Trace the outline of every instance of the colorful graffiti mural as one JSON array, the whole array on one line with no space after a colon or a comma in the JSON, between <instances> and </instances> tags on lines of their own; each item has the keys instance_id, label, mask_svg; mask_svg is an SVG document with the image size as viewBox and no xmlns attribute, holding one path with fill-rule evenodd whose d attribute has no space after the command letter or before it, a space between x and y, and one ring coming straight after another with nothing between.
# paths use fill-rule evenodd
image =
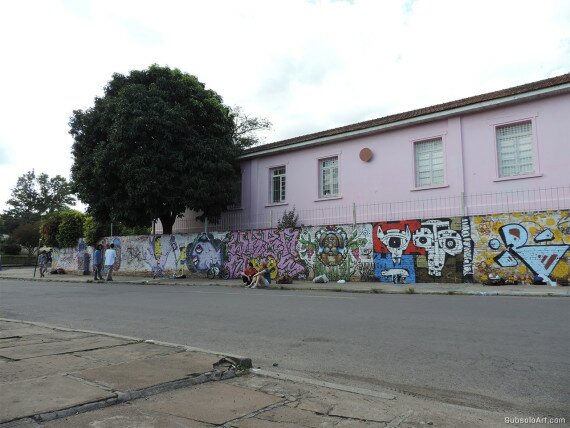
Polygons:
<instances>
[{"instance_id":1,"label":"colorful graffiti mural","mask_svg":"<svg viewBox=\"0 0 570 428\"><path fill-rule=\"evenodd\" d=\"M476 279L481 282L487 280L489 274L493 273L505 278L525 283L531 283L535 275L539 275L546 281L552 284L558 279L568 279L569 275L568 251L570 247L570 239L569 216L567 211L553 211L549 212L504 214L474 217L472 221L473 225L472 239L476 243L475 252L475 269Z\"/></svg>"},{"instance_id":2,"label":"colorful graffiti mural","mask_svg":"<svg viewBox=\"0 0 570 428\"><path fill-rule=\"evenodd\" d=\"M536 274L553 283L556 279L568 280L570 273L570 212L564 211L501 214L484 216L383 222L373 224L346 225L292 229L276 229L172 235L113 237L102 239L101 244L114 244L118 254L116 268L126 272L166 273L180 275L186 272L204 272L214 266L229 272L231 277L237 278L249 260L258 268L263 261L268 264L273 279L283 274L299 279L311 278L325 273L332 282L340 279L356 281L447 282L485 282L491 272L529 284ZM86 249L91 255L93 250L81 239L76 247L54 250L54 266L75 271L82 271L83 253Z\"/></svg>"},{"instance_id":3,"label":"colorful graffiti mural","mask_svg":"<svg viewBox=\"0 0 570 428\"><path fill-rule=\"evenodd\" d=\"M463 267L464 253L468 254L469 266L473 249L468 219L455 218L451 219L411 220L407 221L380 222L374 225L373 231L374 247L375 275L381 282L391 282L397 279L405 283L442 281L445 282L460 282L472 280L472 267Z\"/></svg>"},{"instance_id":4,"label":"colorful graffiti mural","mask_svg":"<svg viewBox=\"0 0 570 428\"><path fill-rule=\"evenodd\" d=\"M267 229L265 230L258 230L231 232L226 235L226 258L225 265L232 278L238 278L246 265L250 260L257 269L263 261L268 264L273 280L279 275L286 274L294 278L305 278L306 270L299 257L296 247L300 231L296 229Z\"/></svg>"},{"instance_id":5,"label":"colorful graffiti mural","mask_svg":"<svg viewBox=\"0 0 570 428\"><path fill-rule=\"evenodd\" d=\"M329 226L321 228L303 228L299 237L297 247L300 257L307 267L309 278L325 274L331 281L342 280L361 280L369 277L373 269L374 263L372 255L372 227L368 223L354 227L350 226Z\"/></svg>"},{"instance_id":6,"label":"colorful graffiti mural","mask_svg":"<svg viewBox=\"0 0 570 428\"><path fill-rule=\"evenodd\" d=\"M221 269L223 265L223 240L216 238L212 233L200 233L192 243L187 246L186 253L188 270L196 272L205 272L212 268L216 268Z\"/></svg>"}]
</instances>

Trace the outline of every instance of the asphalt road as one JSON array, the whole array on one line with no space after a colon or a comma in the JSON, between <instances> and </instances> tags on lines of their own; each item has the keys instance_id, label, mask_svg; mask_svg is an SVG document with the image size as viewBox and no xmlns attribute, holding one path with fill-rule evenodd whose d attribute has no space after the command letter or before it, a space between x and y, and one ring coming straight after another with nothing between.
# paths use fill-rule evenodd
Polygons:
<instances>
[{"instance_id":1,"label":"asphalt road","mask_svg":"<svg viewBox=\"0 0 570 428\"><path fill-rule=\"evenodd\" d=\"M570 417L570 299L484 296L444 296L329 293L188 286L48 283L0 280L0 317L41 322L73 328L101 331L183 344L206 349L252 357L254 366L371 389L387 388L452 403L509 412L520 411L538 416Z\"/></svg>"}]
</instances>

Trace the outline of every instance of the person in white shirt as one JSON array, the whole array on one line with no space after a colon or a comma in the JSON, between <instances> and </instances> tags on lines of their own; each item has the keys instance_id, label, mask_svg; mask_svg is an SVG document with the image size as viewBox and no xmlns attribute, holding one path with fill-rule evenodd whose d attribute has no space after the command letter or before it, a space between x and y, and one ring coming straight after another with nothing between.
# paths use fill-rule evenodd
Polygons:
<instances>
[{"instance_id":1,"label":"person in white shirt","mask_svg":"<svg viewBox=\"0 0 570 428\"><path fill-rule=\"evenodd\" d=\"M104 258L105 260L104 264L105 266L105 270L107 270L107 274L106 279L108 281L112 281L112 273L115 261L116 261L116 252L114 248L114 244L111 244L109 248L105 251Z\"/></svg>"}]
</instances>

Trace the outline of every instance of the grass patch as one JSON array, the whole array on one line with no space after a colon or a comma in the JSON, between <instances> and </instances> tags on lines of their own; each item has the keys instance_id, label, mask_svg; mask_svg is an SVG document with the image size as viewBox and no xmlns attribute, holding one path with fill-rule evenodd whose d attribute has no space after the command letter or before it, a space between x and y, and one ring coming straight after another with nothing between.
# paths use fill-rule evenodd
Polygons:
<instances>
[{"instance_id":1,"label":"grass patch","mask_svg":"<svg viewBox=\"0 0 570 428\"><path fill-rule=\"evenodd\" d=\"M414 288L412 287L410 287L406 289L405 293L408 294L415 294L416 292Z\"/></svg>"},{"instance_id":2,"label":"grass patch","mask_svg":"<svg viewBox=\"0 0 570 428\"><path fill-rule=\"evenodd\" d=\"M448 291L447 294L450 295L454 295L457 293L454 291Z\"/></svg>"}]
</instances>

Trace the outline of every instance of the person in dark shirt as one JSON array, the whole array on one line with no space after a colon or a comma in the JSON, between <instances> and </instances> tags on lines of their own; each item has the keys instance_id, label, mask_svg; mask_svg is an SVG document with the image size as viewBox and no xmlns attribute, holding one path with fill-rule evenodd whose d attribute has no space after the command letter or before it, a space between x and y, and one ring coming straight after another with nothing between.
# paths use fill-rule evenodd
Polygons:
<instances>
[{"instance_id":1,"label":"person in dark shirt","mask_svg":"<svg viewBox=\"0 0 570 428\"><path fill-rule=\"evenodd\" d=\"M254 267L252 262L249 262L242 272L241 275L243 281L246 286L247 286L251 285L253 277L257 272L257 271Z\"/></svg>"},{"instance_id":2,"label":"person in dark shirt","mask_svg":"<svg viewBox=\"0 0 570 428\"><path fill-rule=\"evenodd\" d=\"M103 278L101 273L102 271L103 259L101 250L102 248L101 244L99 244L94 252L93 257L93 265L94 279L97 280L103 280Z\"/></svg>"}]
</instances>

